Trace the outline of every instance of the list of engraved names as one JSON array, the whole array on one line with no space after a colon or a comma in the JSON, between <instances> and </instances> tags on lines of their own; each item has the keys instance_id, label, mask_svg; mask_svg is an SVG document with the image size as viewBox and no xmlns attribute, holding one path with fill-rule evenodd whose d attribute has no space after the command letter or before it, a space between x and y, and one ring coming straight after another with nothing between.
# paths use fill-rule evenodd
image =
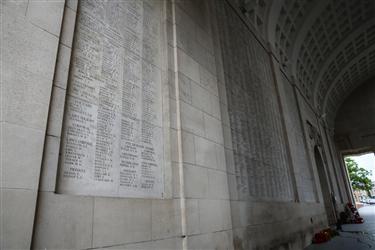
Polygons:
<instances>
[{"instance_id":1,"label":"list of engraved names","mask_svg":"<svg viewBox=\"0 0 375 250\"><path fill-rule=\"evenodd\" d=\"M81 1L76 26L66 106L57 191L61 193L123 197L162 197L164 187L163 169L162 100L161 60L162 36L162 5L160 1L148 1L133 0L129 1Z\"/></svg>"}]
</instances>

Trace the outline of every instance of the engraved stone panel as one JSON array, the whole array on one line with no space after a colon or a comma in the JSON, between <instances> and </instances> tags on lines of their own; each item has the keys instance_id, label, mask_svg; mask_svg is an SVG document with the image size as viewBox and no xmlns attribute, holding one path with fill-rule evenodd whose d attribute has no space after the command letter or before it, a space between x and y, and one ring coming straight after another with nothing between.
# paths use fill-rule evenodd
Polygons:
<instances>
[{"instance_id":1,"label":"engraved stone panel","mask_svg":"<svg viewBox=\"0 0 375 250\"><path fill-rule=\"evenodd\" d=\"M162 73L165 69L162 54L165 44L162 20L164 11L162 1L125 0L127 1L80 1L74 44L66 106L57 191L63 193L104 196L135 197L162 197L164 189L163 171L164 157L162 107Z\"/></svg>"},{"instance_id":2,"label":"engraved stone panel","mask_svg":"<svg viewBox=\"0 0 375 250\"><path fill-rule=\"evenodd\" d=\"M265 50L250 32L239 17L235 14L227 3L224 1L217 4L218 8L220 35L228 107L234 156L237 189L240 199L271 200L288 201L293 200L293 190L291 184L284 134L282 126L282 121L279 111L276 89L273 80L271 67L269 58Z\"/></svg>"}]
</instances>

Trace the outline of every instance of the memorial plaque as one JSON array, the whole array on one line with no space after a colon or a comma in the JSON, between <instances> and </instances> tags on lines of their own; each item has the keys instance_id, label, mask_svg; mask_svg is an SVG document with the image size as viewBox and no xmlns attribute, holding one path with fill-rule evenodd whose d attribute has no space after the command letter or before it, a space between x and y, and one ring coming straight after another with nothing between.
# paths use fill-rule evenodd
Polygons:
<instances>
[{"instance_id":1,"label":"memorial plaque","mask_svg":"<svg viewBox=\"0 0 375 250\"><path fill-rule=\"evenodd\" d=\"M80 1L73 49L69 83L64 121L57 192L86 195L124 197L145 197L162 198L164 189L163 171L164 153L162 110L162 73L164 64L162 54L165 39L163 28L163 1L124 0L126 1Z\"/></svg>"},{"instance_id":2,"label":"memorial plaque","mask_svg":"<svg viewBox=\"0 0 375 250\"><path fill-rule=\"evenodd\" d=\"M285 142L282 119L279 113L277 92L274 83L269 56L240 19L235 14L228 3L224 1L217 4L218 15L222 17L218 19L220 28L219 32L222 50L228 112L231 131L235 172L238 198L242 200L256 200L289 201L293 200L293 191L290 179L289 165Z\"/></svg>"}]
</instances>

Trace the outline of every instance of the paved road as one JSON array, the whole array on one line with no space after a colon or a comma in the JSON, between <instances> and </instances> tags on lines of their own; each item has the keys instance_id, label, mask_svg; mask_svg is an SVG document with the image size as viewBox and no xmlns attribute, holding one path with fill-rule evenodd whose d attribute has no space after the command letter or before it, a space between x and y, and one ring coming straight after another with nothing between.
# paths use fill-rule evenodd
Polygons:
<instances>
[{"instance_id":1,"label":"paved road","mask_svg":"<svg viewBox=\"0 0 375 250\"><path fill-rule=\"evenodd\" d=\"M343 232L340 232L340 236L334 237L331 241L321 244L314 244L304 249L307 250L366 250L371 249L375 250L375 205L367 206L359 209L360 215L364 218L365 222L364 224L357 224L343 225Z\"/></svg>"}]
</instances>

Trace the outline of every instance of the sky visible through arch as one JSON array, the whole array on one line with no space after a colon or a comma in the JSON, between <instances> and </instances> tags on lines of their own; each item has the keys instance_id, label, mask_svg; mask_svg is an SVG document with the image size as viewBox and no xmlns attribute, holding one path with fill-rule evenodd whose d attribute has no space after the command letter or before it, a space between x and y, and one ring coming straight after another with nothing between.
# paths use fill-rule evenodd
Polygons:
<instances>
[{"instance_id":1,"label":"sky visible through arch","mask_svg":"<svg viewBox=\"0 0 375 250\"><path fill-rule=\"evenodd\" d=\"M357 162L358 166L363 168L367 170L372 172L372 176L370 178L374 183L375 181L375 157L374 153L365 153L367 154L347 156L349 157L355 161Z\"/></svg>"}]
</instances>

